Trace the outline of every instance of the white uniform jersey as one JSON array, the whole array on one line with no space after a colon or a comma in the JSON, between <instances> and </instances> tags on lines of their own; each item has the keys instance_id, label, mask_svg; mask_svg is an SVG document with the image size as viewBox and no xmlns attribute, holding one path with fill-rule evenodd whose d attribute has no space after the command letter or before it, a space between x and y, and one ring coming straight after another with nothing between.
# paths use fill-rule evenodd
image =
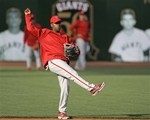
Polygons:
<instances>
[{"instance_id":1,"label":"white uniform jersey","mask_svg":"<svg viewBox=\"0 0 150 120\"><path fill-rule=\"evenodd\" d=\"M149 38L150 40L150 28L145 31L147 35Z\"/></svg>"},{"instance_id":2,"label":"white uniform jersey","mask_svg":"<svg viewBox=\"0 0 150 120\"><path fill-rule=\"evenodd\" d=\"M24 39L24 34L21 30L18 34L13 34L11 33L7 30L6 30L0 33L0 60L3 61L25 61L25 52L23 48L24 48L23 45L24 47L23 37Z\"/></svg>"},{"instance_id":3,"label":"white uniform jersey","mask_svg":"<svg viewBox=\"0 0 150 120\"><path fill-rule=\"evenodd\" d=\"M128 35L122 30L117 34L113 40L113 41L109 49L109 52L113 54L115 54L122 57L121 58L121 59L126 62L139 62L144 61L144 55L143 51L147 50L150 46L150 41L144 32L145 31L139 30L141 29L134 28L134 30L132 34L130 35Z\"/></svg>"}]
</instances>

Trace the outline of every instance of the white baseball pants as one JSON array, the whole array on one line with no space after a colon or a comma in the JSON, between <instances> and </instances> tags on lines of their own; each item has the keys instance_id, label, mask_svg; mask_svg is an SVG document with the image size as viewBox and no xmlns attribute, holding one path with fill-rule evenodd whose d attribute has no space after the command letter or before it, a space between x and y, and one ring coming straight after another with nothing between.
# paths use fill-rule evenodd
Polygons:
<instances>
[{"instance_id":1,"label":"white baseball pants","mask_svg":"<svg viewBox=\"0 0 150 120\"><path fill-rule=\"evenodd\" d=\"M90 84L90 83L86 81L78 75L78 73L68 65L65 61L59 59L56 59L48 61L48 67L50 71L57 74L58 76L59 83L61 91L60 95L59 110L61 112L66 112L67 105L69 94L70 79L71 80L72 80L77 84L83 88L89 91L95 86L94 84Z\"/></svg>"},{"instance_id":2,"label":"white baseball pants","mask_svg":"<svg viewBox=\"0 0 150 120\"><path fill-rule=\"evenodd\" d=\"M27 45L24 47L26 47L25 51L26 49L26 64L27 68L31 68L32 62L32 51L35 57L36 65L37 68L39 68L41 67L41 62L40 58L39 51L31 49L33 48Z\"/></svg>"},{"instance_id":3,"label":"white baseball pants","mask_svg":"<svg viewBox=\"0 0 150 120\"><path fill-rule=\"evenodd\" d=\"M85 69L86 65L86 56L87 50L89 46L89 43L85 41L81 38L78 38L76 41L76 43L80 50L80 55L79 55L76 63L75 68Z\"/></svg>"}]
</instances>

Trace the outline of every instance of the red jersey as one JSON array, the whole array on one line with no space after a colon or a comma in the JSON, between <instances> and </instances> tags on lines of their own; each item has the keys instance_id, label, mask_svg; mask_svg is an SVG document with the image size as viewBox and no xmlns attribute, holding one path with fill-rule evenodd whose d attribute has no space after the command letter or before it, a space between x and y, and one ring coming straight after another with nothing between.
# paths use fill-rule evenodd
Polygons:
<instances>
[{"instance_id":1,"label":"red jersey","mask_svg":"<svg viewBox=\"0 0 150 120\"><path fill-rule=\"evenodd\" d=\"M27 45L32 47L33 46L36 44L38 44L38 38L32 34L32 33L27 30L27 27L25 27L24 32L24 44L28 43L27 44ZM36 23L32 25L34 25L34 26L40 29L42 28L40 24Z\"/></svg>"},{"instance_id":2,"label":"red jersey","mask_svg":"<svg viewBox=\"0 0 150 120\"><path fill-rule=\"evenodd\" d=\"M89 41L90 27L90 22L86 20L82 21L81 20L77 20L73 25L71 25L70 29L72 33L76 35L81 34L82 35L81 38L86 41Z\"/></svg>"},{"instance_id":3,"label":"red jersey","mask_svg":"<svg viewBox=\"0 0 150 120\"><path fill-rule=\"evenodd\" d=\"M40 53L42 61L42 65L45 67L46 66L48 61L54 59L60 59L68 62L70 60L65 56L64 55L64 44L67 43L71 43L71 42L69 38L66 34L61 35L61 34L53 32L52 30L46 28L40 29L34 26L31 21L31 15L29 14L27 15L25 15L26 22L27 28L31 33L37 37L40 44Z\"/></svg>"}]
</instances>

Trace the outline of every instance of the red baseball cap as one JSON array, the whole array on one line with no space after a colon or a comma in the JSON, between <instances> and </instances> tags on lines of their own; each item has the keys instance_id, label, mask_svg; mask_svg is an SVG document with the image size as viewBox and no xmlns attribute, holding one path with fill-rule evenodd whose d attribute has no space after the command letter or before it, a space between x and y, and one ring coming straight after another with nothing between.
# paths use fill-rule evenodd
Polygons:
<instances>
[{"instance_id":1,"label":"red baseball cap","mask_svg":"<svg viewBox=\"0 0 150 120\"><path fill-rule=\"evenodd\" d=\"M61 18L58 16L52 16L50 20L50 23L62 22Z\"/></svg>"}]
</instances>

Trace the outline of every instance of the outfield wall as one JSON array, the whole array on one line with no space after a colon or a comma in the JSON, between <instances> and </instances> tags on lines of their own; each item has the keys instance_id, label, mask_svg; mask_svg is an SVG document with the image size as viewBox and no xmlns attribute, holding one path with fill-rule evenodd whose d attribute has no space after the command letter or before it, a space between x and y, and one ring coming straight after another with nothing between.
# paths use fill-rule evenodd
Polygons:
<instances>
[{"instance_id":1,"label":"outfield wall","mask_svg":"<svg viewBox=\"0 0 150 120\"><path fill-rule=\"evenodd\" d=\"M137 15L137 23L136 27L140 28L144 30L150 27L149 20L150 22L150 17L149 13L150 9L150 0L90 0L90 1L94 8L93 15L94 24L93 25L94 29L93 33L94 37L94 43L96 47L100 49L100 51L98 55L98 60L110 60L110 54L108 53L108 49L112 41L112 39L117 32L121 29L121 27L119 23L120 16L120 11L124 8L133 8L135 11ZM49 19L52 14L52 7L53 3L57 0L0 0L0 31L6 30L7 26L5 22L5 13L8 8L12 7L16 7L20 9L21 9L22 13L23 13L24 9L28 7L32 10L36 17L38 22L44 27L49 27ZM24 19L24 15L23 15L23 19L21 27L23 31L25 23Z\"/></svg>"},{"instance_id":2,"label":"outfield wall","mask_svg":"<svg viewBox=\"0 0 150 120\"><path fill-rule=\"evenodd\" d=\"M105 61L101 62L97 61L92 61L94 62L87 62L87 68L108 68L106 67L110 68L114 68L112 67L118 68L116 67L121 68L150 68L150 63L141 63L137 62L133 63L129 63L125 62L127 63L119 62L111 62ZM26 67L26 63L24 62L0 62L0 66L3 67L16 67L14 66L19 67ZM75 61L71 61L70 64L73 68L75 64ZM33 62L32 66L36 67L35 66L35 62Z\"/></svg>"}]
</instances>

